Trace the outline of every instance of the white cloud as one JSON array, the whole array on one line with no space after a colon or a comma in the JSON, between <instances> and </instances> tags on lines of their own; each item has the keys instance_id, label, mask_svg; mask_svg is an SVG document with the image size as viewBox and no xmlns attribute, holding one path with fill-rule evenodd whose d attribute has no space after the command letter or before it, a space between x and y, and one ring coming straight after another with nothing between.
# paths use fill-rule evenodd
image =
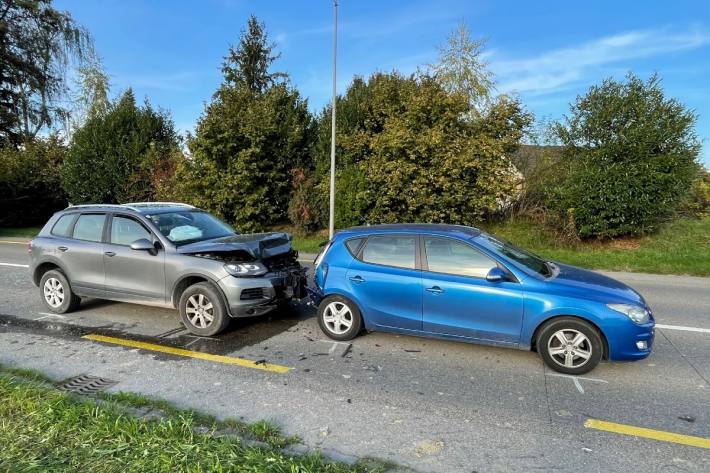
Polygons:
<instances>
[{"instance_id":1,"label":"white cloud","mask_svg":"<svg viewBox=\"0 0 710 473\"><path fill-rule=\"evenodd\" d=\"M122 75L117 85L121 88L126 87L143 88L151 90L159 90L177 92L183 92L194 88L208 73L204 71L189 70L171 72L148 74Z\"/></svg>"},{"instance_id":2,"label":"white cloud","mask_svg":"<svg viewBox=\"0 0 710 473\"><path fill-rule=\"evenodd\" d=\"M499 89L504 92L516 92L536 94L550 93L571 86L585 77L585 73L592 69L644 58L697 48L710 43L710 35L705 30L698 28L681 31L675 31L666 28L662 29L631 31L601 38L581 44L549 51L532 58L491 60L491 66L500 81Z\"/></svg>"}]
</instances>

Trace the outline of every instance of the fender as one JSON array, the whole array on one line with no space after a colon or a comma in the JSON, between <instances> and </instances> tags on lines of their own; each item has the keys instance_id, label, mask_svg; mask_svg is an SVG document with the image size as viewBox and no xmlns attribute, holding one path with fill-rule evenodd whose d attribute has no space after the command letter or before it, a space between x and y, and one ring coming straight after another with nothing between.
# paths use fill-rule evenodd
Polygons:
<instances>
[{"instance_id":1,"label":"fender","mask_svg":"<svg viewBox=\"0 0 710 473\"><path fill-rule=\"evenodd\" d=\"M176 291L180 284L187 279L193 277L204 279L216 289L229 316L233 318L227 298L216 280L207 274L198 272L187 273L181 274L177 280L173 283L170 294L170 302L174 308L177 308L179 297L176 301Z\"/></svg>"},{"instance_id":2,"label":"fender","mask_svg":"<svg viewBox=\"0 0 710 473\"><path fill-rule=\"evenodd\" d=\"M64 274L67 278L71 287L71 282L72 276L67 270L63 263L59 259L52 255L44 255L43 259L35 265L32 266L31 271L32 271L31 278L35 286L39 286L39 279L41 279L37 277L37 272L40 267L45 264L52 264L58 267Z\"/></svg>"},{"instance_id":3,"label":"fender","mask_svg":"<svg viewBox=\"0 0 710 473\"><path fill-rule=\"evenodd\" d=\"M595 326L601 333L605 343L608 338L606 333L601 328L601 318L592 312L578 307L556 307L553 309L536 315L529 320L524 320L520 341L520 349L526 350L530 350L534 342L533 338L536 332L544 323L553 318L562 316L577 317Z\"/></svg>"}]
</instances>

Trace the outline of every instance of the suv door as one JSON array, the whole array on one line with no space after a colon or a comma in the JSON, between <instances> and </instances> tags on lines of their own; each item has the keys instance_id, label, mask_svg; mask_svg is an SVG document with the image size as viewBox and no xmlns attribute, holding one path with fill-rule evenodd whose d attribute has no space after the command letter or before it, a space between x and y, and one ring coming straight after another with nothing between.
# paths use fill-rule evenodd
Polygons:
<instances>
[{"instance_id":1,"label":"suv door","mask_svg":"<svg viewBox=\"0 0 710 473\"><path fill-rule=\"evenodd\" d=\"M140 222L132 216L115 214L111 219L104 254L105 280L107 297L114 299L145 302L165 303L165 252L157 246L155 251L136 250L130 249L130 244L139 239L147 239L155 244L157 240L151 232Z\"/></svg>"},{"instance_id":2,"label":"suv door","mask_svg":"<svg viewBox=\"0 0 710 473\"><path fill-rule=\"evenodd\" d=\"M349 290L354 296L369 323L381 327L419 331L422 327L422 286L417 247L417 237L413 235L372 235L367 240L347 271L347 282Z\"/></svg>"},{"instance_id":3,"label":"suv door","mask_svg":"<svg viewBox=\"0 0 710 473\"><path fill-rule=\"evenodd\" d=\"M491 282L485 278L491 268L498 266L497 262L468 244L451 238L422 236L423 250L422 261L423 305L423 329L428 332L499 343L514 344L519 343L523 313L523 294L518 282L504 281Z\"/></svg>"},{"instance_id":4,"label":"suv door","mask_svg":"<svg viewBox=\"0 0 710 473\"><path fill-rule=\"evenodd\" d=\"M57 249L62 253L58 256L67 271L67 275L74 291L79 295L103 298L105 294L104 281L103 246L102 242L105 228L106 218L106 213L81 213L73 223L70 232L70 238L63 238L57 241Z\"/></svg>"}]
</instances>

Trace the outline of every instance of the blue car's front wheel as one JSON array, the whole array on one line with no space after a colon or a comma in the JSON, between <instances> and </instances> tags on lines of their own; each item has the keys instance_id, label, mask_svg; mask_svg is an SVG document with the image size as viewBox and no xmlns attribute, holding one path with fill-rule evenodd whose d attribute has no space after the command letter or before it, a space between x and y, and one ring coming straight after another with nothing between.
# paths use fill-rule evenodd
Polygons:
<instances>
[{"instance_id":1,"label":"blue car's front wheel","mask_svg":"<svg viewBox=\"0 0 710 473\"><path fill-rule=\"evenodd\" d=\"M589 372L596 367L602 358L603 346L599 332L594 326L581 319L570 317L561 317L550 320L541 328L536 343L537 349L545 363L554 370L565 374L577 375Z\"/></svg>"}]
</instances>

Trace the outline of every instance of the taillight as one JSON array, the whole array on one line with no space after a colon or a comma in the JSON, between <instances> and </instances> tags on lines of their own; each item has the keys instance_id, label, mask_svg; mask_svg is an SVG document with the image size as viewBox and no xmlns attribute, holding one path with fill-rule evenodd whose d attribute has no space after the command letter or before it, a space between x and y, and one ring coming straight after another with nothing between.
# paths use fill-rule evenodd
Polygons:
<instances>
[{"instance_id":1,"label":"taillight","mask_svg":"<svg viewBox=\"0 0 710 473\"><path fill-rule=\"evenodd\" d=\"M31 239L28 243L28 253L32 253L32 241Z\"/></svg>"}]
</instances>

